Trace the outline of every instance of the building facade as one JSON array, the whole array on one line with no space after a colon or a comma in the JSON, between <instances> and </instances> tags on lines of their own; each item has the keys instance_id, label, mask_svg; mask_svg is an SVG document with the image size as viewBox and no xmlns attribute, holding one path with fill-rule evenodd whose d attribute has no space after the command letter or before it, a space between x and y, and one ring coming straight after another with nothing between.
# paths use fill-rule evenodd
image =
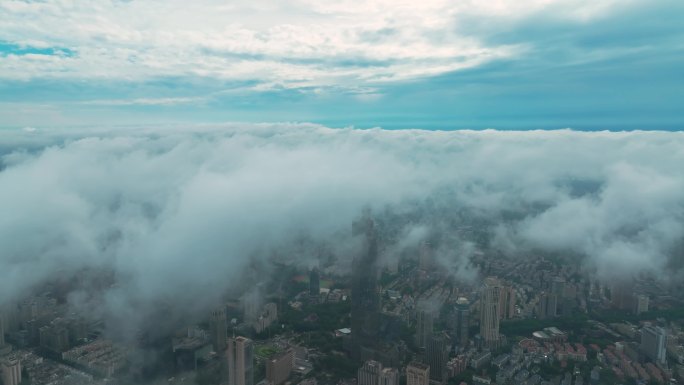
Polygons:
<instances>
[{"instance_id":1,"label":"building facade","mask_svg":"<svg viewBox=\"0 0 684 385\"><path fill-rule=\"evenodd\" d=\"M470 305L468 299L461 297L457 299L455 308L453 332L455 338L455 342L462 348L468 347L469 341L469 311Z\"/></svg>"},{"instance_id":2,"label":"building facade","mask_svg":"<svg viewBox=\"0 0 684 385\"><path fill-rule=\"evenodd\" d=\"M0 369L2 376L2 380L4 385L18 385L22 380L22 370L20 361L16 359L6 359L0 362Z\"/></svg>"},{"instance_id":3,"label":"building facade","mask_svg":"<svg viewBox=\"0 0 684 385\"><path fill-rule=\"evenodd\" d=\"M647 326L641 329L641 349L646 356L655 363L660 364L664 364L666 361L666 356L667 336L665 331L662 327Z\"/></svg>"},{"instance_id":4,"label":"building facade","mask_svg":"<svg viewBox=\"0 0 684 385\"><path fill-rule=\"evenodd\" d=\"M435 382L444 383L447 381L447 374L446 365L448 361L450 348L449 337L442 333L429 339L427 344L426 353L426 361L430 368L430 379Z\"/></svg>"},{"instance_id":5,"label":"building facade","mask_svg":"<svg viewBox=\"0 0 684 385\"><path fill-rule=\"evenodd\" d=\"M490 346L498 344L499 338L499 331L501 286L499 280L493 277L487 277L481 289L480 306L480 334L486 344Z\"/></svg>"},{"instance_id":6,"label":"building facade","mask_svg":"<svg viewBox=\"0 0 684 385\"><path fill-rule=\"evenodd\" d=\"M253 385L254 381L254 350L252 341L244 337L236 337L234 338L229 338L227 342L228 377L229 377L228 385Z\"/></svg>"},{"instance_id":7,"label":"building facade","mask_svg":"<svg viewBox=\"0 0 684 385\"><path fill-rule=\"evenodd\" d=\"M266 380L272 385L280 385L288 379L294 365L294 350L291 348L286 351L281 353L270 359L266 363Z\"/></svg>"},{"instance_id":8,"label":"building facade","mask_svg":"<svg viewBox=\"0 0 684 385\"><path fill-rule=\"evenodd\" d=\"M210 324L210 332L212 344L214 351L220 353L224 352L227 346L227 321L225 308L221 307L216 309L211 312L209 326Z\"/></svg>"},{"instance_id":9,"label":"building facade","mask_svg":"<svg viewBox=\"0 0 684 385\"><path fill-rule=\"evenodd\" d=\"M380 377L379 385L399 385L399 371L395 368L383 368Z\"/></svg>"},{"instance_id":10,"label":"building facade","mask_svg":"<svg viewBox=\"0 0 684 385\"><path fill-rule=\"evenodd\" d=\"M358 369L357 374L357 385L379 385L380 381L380 377L383 369L381 363L373 360L369 360L364 363L363 366Z\"/></svg>"},{"instance_id":11,"label":"building facade","mask_svg":"<svg viewBox=\"0 0 684 385\"><path fill-rule=\"evenodd\" d=\"M424 308L418 310L416 314L417 321L416 334L415 338L417 347L421 348L425 348L427 345L427 343L433 334L434 320L435 315L433 311Z\"/></svg>"},{"instance_id":12,"label":"building facade","mask_svg":"<svg viewBox=\"0 0 684 385\"><path fill-rule=\"evenodd\" d=\"M430 367L426 364L414 361L408 364L406 371L407 385L429 385L430 377Z\"/></svg>"}]
</instances>

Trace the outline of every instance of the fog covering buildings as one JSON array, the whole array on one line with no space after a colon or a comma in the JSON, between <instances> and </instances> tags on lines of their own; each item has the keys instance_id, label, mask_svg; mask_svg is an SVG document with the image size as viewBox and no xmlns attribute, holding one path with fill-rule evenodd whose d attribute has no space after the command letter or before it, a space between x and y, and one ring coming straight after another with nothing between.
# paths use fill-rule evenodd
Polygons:
<instances>
[{"instance_id":1,"label":"fog covering buildings","mask_svg":"<svg viewBox=\"0 0 684 385\"><path fill-rule=\"evenodd\" d=\"M106 336L126 342L142 340L141 329L152 335L168 333L181 324L203 320L227 294L261 297L254 276L278 276L268 263L279 258L303 268L316 264L324 249L336 270L350 276L352 353L359 363L369 359L388 362L378 355L386 314L380 314L379 272L408 250L417 251L418 267L425 271L437 267L444 275L469 283L481 277L483 266L470 263L479 250L524 261L529 254L546 253L564 256L600 279L616 282L613 299L617 307L632 310L633 290L622 290L619 278L651 273L668 285L680 285L684 229L680 212L684 179L681 135L670 133L582 133L569 130L550 132L445 132L332 129L314 125L265 125L177 130L101 131L97 135L81 132L0 132L0 244L0 307L30 321L50 312L56 304L23 303L28 294L44 285L64 289L62 306L99 322ZM490 342L497 341L497 324L503 316L510 317L512 291L506 297L484 289L478 307L485 312L470 316L473 325L484 318L481 337ZM548 319L566 312L566 284L559 280L549 286L541 313ZM60 321L43 325L43 346L57 352L66 349L68 327ZM226 319L219 316L209 321L215 351L222 351ZM249 302L251 319L258 321L263 297ZM462 344L467 340L463 322L454 327ZM40 327L26 337L40 339ZM314 278L307 294L317 291Z\"/></svg>"}]
</instances>

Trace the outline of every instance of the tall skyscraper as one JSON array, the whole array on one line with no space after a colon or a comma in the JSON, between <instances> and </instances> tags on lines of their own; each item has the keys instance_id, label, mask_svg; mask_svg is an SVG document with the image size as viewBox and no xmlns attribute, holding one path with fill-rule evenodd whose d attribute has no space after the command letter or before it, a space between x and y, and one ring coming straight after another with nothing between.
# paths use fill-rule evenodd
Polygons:
<instances>
[{"instance_id":1,"label":"tall skyscraper","mask_svg":"<svg viewBox=\"0 0 684 385\"><path fill-rule=\"evenodd\" d=\"M0 313L0 349L1 351L5 344L5 337L4 332L5 334L4 321L4 315L1 311Z\"/></svg>"},{"instance_id":2,"label":"tall skyscraper","mask_svg":"<svg viewBox=\"0 0 684 385\"><path fill-rule=\"evenodd\" d=\"M614 307L618 309L625 310L631 310L633 305L633 287L631 282L623 281L617 281L612 284L610 289L611 293L611 301Z\"/></svg>"},{"instance_id":3,"label":"tall skyscraper","mask_svg":"<svg viewBox=\"0 0 684 385\"><path fill-rule=\"evenodd\" d=\"M266 380L272 385L279 385L288 379L294 365L294 349L291 348L286 351L281 353L270 359L266 362Z\"/></svg>"},{"instance_id":4,"label":"tall skyscraper","mask_svg":"<svg viewBox=\"0 0 684 385\"><path fill-rule=\"evenodd\" d=\"M237 337L233 338L229 338L227 342L228 347L227 352L229 385L253 385L254 379L254 359L253 344L250 339L243 337Z\"/></svg>"},{"instance_id":5,"label":"tall skyscraper","mask_svg":"<svg viewBox=\"0 0 684 385\"><path fill-rule=\"evenodd\" d=\"M379 385L380 381L380 377L383 369L381 363L373 360L369 360L364 363L363 366L358 369L357 374L357 385Z\"/></svg>"},{"instance_id":6,"label":"tall skyscraper","mask_svg":"<svg viewBox=\"0 0 684 385\"><path fill-rule=\"evenodd\" d=\"M215 352L220 353L224 352L227 346L227 321L225 309L226 308L222 307L212 311L210 317L210 332L212 345Z\"/></svg>"},{"instance_id":7,"label":"tall skyscraper","mask_svg":"<svg viewBox=\"0 0 684 385\"><path fill-rule=\"evenodd\" d=\"M429 385L430 375L430 367L423 363L412 361L414 362L409 363L406 369L407 385Z\"/></svg>"},{"instance_id":8,"label":"tall skyscraper","mask_svg":"<svg viewBox=\"0 0 684 385\"><path fill-rule=\"evenodd\" d=\"M416 339L416 345L420 348L426 348L428 340L433 336L434 319L435 313L429 309L423 308L418 310L416 316L417 316Z\"/></svg>"},{"instance_id":9,"label":"tall skyscraper","mask_svg":"<svg viewBox=\"0 0 684 385\"><path fill-rule=\"evenodd\" d=\"M317 267L315 267L310 271L309 278L309 288L310 296L314 296L316 297L319 295L320 291L320 278L319 271Z\"/></svg>"},{"instance_id":10,"label":"tall skyscraper","mask_svg":"<svg viewBox=\"0 0 684 385\"><path fill-rule=\"evenodd\" d=\"M449 338L443 332L437 335L432 337L428 340L425 354L426 358L426 361L430 368L430 379L436 382L443 383L447 381L446 365L448 360L450 347Z\"/></svg>"},{"instance_id":11,"label":"tall skyscraper","mask_svg":"<svg viewBox=\"0 0 684 385\"><path fill-rule=\"evenodd\" d=\"M19 360L15 359L5 359L0 362L0 371L2 375L3 385L18 385L22 380L22 373L21 364Z\"/></svg>"},{"instance_id":12,"label":"tall skyscraper","mask_svg":"<svg viewBox=\"0 0 684 385\"><path fill-rule=\"evenodd\" d=\"M432 268L433 264L433 255L431 243L427 241L422 242L420 247L419 262L419 267L421 270L428 271Z\"/></svg>"},{"instance_id":13,"label":"tall skyscraper","mask_svg":"<svg viewBox=\"0 0 684 385\"><path fill-rule=\"evenodd\" d=\"M453 331L456 343L462 348L467 347L469 342L469 301L463 297L457 298L457 300L455 309Z\"/></svg>"},{"instance_id":14,"label":"tall skyscraper","mask_svg":"<svg viewBox=\"0 0 684 385\"><path fill-rule=\"evenodd\" d=\"M666 356L667 336L665 331L662 327L646 326L641 330L641 349L646 356L655 363L662 364L666 362Z\"/></svg>"},{"instance_id":15,"label":"tall skyscraper","mask_svg":"<svg viewBox=\"0 0 684 385\"><path fill-rule=\"evenodd\" d=\"M502 285L501 290L499 310L500 308L500 319L502 320L509 319L513 318L515 314L516 292L514 287L510 285Z\"/></svg>"},{"instance_id":16,"label":"tall skyscraper","mask_svg":"<svg viewBox=\"0 0 684 385\"><path fill-rule=\"evenodd\" d=\"M354 234L365 236L362 254L353 259L352 270L351 327L352 339L351 350L353 359L360 361L371 358L363 352L374 351L377 344L378 336L380 302L377 281L378 277L377 266L377 232L374 222L367 213L361 220L353 223L352 230Z\"/></svg>"},{"instance_id":17,"label":"tall skyscraper","mask_svg":"<svg viewBox=\"0 0 684 385\"><path fill-rule=\"evenodd\" d=\"M499 341L499 321L501 286L498 280L493 277L487 277L481 289L480 304L480 334L485 343L489 346L496 346Z\"/></svg>"},{"instance_id":18,"label":"tall skyscraper","mask_svg":"<svg viewBox=\"0 0 684 385\"><path fill-rule=\"evenodd\" d=\"M555 299L555 314L550 316L564 315L568 314L569 309L565 309L564 302L566 287L566 282L564 278L558 276L554 277L551 283L550 293L553 302Z\"/></svg>"}]
</instances>

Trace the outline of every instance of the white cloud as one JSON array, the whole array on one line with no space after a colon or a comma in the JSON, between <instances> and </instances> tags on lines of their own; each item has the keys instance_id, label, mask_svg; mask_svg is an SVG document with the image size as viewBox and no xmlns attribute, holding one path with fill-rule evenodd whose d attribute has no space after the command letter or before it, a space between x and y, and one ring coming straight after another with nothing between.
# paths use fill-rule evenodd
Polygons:
<instances>
[{"instance_id":1,"label":"white cloud","mask_svg":"<svg viewBox=\"0 0 684 385\"><path fill-rule=\"evenodd\" d=\"M75 55L8 55L0 58L2 69L0 77L14 79L51 78L140 80L163 76L201 76L229 80L249 80L280 84L285 87L320 86L354 86L434 75L479 65L496 59L520 55L528 49L524 44L487 46L475 36L456 33L454 25L462 17L514 19L547 8L556 8L562 17L588 19L607 13L615 1L587 2L573 0L553 2L543 0L482 2L478 1L388 1L384 0L328 2L295 0L271 4L267 2L233 2L229 4L215 0L111 2L54 0L47 2L30 2L10 0L0 3L0 10L4 15L0 35L11 42L35 46L70 48Z\"/></svg>"},{"instance_id":2,"label":"white cloud","mask_svg":"<svg viewBox=\"0 0 684 385\"><path fill-rule=\"evenodd\" d=\"M439 249L439 259L457 274L474 275L464 256L474 253L474 245L453 235L473 219L486 225L497 245L512 254L533 250L560 251L585 256L587 266L596 268L603 274L628 274L647 270L665 276L673 257L670 251L684 238L684 169L684 134L663 132L583 133L568 130L548 132L455 131L450 132L329 129L314 125L263 125L215 127L77 131L71 130L1 130L0 213L0 305L19 296L56 273L75 274L81 269L104 267L115 271L120 283L109 291L104 301L122 317L145 316L151 305L175 300L176 309L202 310L227 288L238 283L251 258L264 259L274 250L286 255L303 235L333 248L341 259L350 258L350 223L365 206L415 219L397 221L397 243L387 250L401 250L402 237L420 239L429 231L448 235ZM503 220L502 212L518 212L518 220Z\"/></svg>"},{"instance_id":3,"label":"white cloud","mask_svg":"<svg viewBox=\"0 0 684 385\"><path fill-rule=\"evenodd\" d=\"M140 105L154 105L169 106L185 104L194 104L206 101L206 97L174 97L172 98L149 98L127 99L98 99L82 102L79 104L105 106L117 106Z\"/></svg>"}]
</instances>

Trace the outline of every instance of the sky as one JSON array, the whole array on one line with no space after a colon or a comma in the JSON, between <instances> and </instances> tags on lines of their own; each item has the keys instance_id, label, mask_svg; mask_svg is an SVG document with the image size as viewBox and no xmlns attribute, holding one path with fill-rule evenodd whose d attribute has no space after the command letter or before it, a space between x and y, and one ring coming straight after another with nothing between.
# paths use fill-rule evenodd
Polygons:
<instances>
[{"instance_id":1,"label":"sky","mask_svg":"<svg viewBox=\"0 0 684 385\"><path fill-rule=\"evenodd\" d=\"M28 128L200 124L230 122L310 122L332 127L456 129L477 129L676 130L684 128L684 27L684 3L678 0L524 0L518 1L384 0L323 2L311 0L254 1L180 0L151 0L143 1L5 0L0 3L0 128Z\"/></svg>"}]
</instances>

